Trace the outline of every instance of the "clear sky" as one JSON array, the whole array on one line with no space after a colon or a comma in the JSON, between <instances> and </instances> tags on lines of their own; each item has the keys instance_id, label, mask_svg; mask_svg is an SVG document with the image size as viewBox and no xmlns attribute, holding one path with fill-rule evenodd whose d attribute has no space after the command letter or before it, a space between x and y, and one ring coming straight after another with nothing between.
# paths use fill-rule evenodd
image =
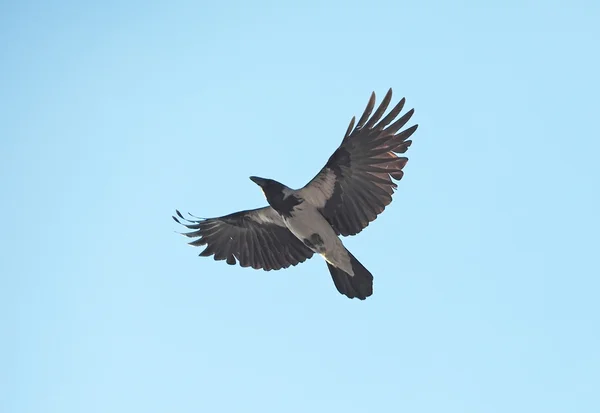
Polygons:
<instances>
[{"instance_id":1,"label":"clear sky","mask_svg":"<svg viewBox=\"0 0 600 413\"><path fill-rule=\"evenodd\" d=\"M146 2L5 1L0 4L0 233L0 411L9 413L178 412L517 412L600 412L599 128L600 6L597 1L326 2L304 0L300 2ZM362 112L372 90L380 99L391 86L396 100L405 96L420 126L408 155L410 159L392 205L362 233L344 243L375 276L375 295L362 302L339 295L320 256L284 272L255 271L196 256L201 250L187 245L171 215L176 208L209 218L266 204L262 194L249 175L269 176L297 188L314 176L340 142L351 117Z\"/></svg>"}]
</instances>

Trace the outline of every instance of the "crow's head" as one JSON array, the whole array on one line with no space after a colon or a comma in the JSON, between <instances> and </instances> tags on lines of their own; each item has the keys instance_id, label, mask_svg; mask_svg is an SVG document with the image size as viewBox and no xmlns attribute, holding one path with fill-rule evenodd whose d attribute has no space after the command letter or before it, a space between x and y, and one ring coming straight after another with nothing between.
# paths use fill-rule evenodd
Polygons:
<instances>
[{"instance_id":1,"label":"crow's head","mask_svg":"<svg viewBox=\"0 0 600 413\"><path fill-rule=\"evenodd\" d=\"M255 183L260 186L267 199L273 198L277 198L283 196L284 190L286 186L274 180L270 179L263 178L252 176L249 178Z\"/></svg>"},{"instance_id":2,"label":"crow's head","mask_svg":"<svg viewBox=\"0 0 600 413\"><path fill-rule=\"evenodd\" d=\"M292 194L293 192L290 188L274 180L251 176L250 179L258 185L260 186L269 204L279 212L283 214L288 213L291 208L299 203L300 201L297 197Z\"/></svg>"}]
</instances>

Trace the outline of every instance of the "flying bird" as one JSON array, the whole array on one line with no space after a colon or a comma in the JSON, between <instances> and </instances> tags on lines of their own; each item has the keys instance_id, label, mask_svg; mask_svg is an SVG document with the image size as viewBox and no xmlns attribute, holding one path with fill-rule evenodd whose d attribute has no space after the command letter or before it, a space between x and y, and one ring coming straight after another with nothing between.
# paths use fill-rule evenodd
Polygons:
<instances>
[{"instance_id":1,"label":"flying bird","mask_svg":"<svg viewBox=\"0 0 600 413\"><path fill-rule=\"evenodd\" d=\"M188 244L195 246L206 246L199 256L214 256L214 260L225 260L228 264L267 270L277 270L294 266L311 258L316 253L324 258L337 290L348 297L363 300L373 294L373 276L345 247L340 237L358 234L390 204L397 185L393 180L401 180L408 158L396 155L405 153L412 142L409 138L417 130L418 124L402 130L414 113L413 108L397 119L405 104L404 98L383 118L393 96L390 88L375 113L375 93L373 92L365 110L355 126L355 116L350 122L341 144L316 176L302 188L294 190L276 180L252 176L251 180L261 188L269 205L261 208L241 211L215 218L199 218L192 215L186 219L178 210L172 219L193 231L182 234L195 240Z\"/></svg>"}]
</instances>

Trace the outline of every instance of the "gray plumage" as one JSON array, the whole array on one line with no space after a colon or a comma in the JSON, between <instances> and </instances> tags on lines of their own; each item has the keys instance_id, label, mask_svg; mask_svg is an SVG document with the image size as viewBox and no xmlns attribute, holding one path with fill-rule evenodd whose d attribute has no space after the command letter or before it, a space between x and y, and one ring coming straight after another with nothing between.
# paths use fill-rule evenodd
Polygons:
<instances>
[{"instance_id":1,"label":"gray plumage","mask_svg":"<svg viewBox=\"0 0 600 413\"><path fill-rule=\"evenodd\" d=\"M374 114L375 92L371 97L365 110L355 126L355 118L352 119L341 144L318 174L303 188L294 190L274 180L256 177L250 177L264 192L270 206L257 209L237 212L223 217L204 219L185 219L178 210L174 220L194 231L185 233L186 237L197 238L189 244L196 246L206 245L200 256L213 256L217 260L225 260L228 264L267 270L276 270L296 265L312 257L315 252L325 259L335 285L339 292L350 298L364 299L373 293L373 276L344 246L339 236L355 235L364 229L390 204L397 185L393 180L401 180L408 159L397 155L406 152L412 142L408 138L416 131L418 124L401 130L414 113L412 109L396 120L406 102L404 98L382 119L393 95L391 88Z\"/></svg>"}]
</instances>

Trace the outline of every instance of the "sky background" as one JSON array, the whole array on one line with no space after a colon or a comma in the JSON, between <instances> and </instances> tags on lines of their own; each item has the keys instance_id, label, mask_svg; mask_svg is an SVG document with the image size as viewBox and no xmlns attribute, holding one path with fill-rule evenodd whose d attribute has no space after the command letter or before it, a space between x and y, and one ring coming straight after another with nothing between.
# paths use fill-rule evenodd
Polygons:
<instances>
[{"instance_id":1,"label":"sky background","mask_svg":"<svg viewBox=\"0 0 600 413\"><path fill-rule=\"evenodd\" d=\"M600 412L600 264L599 80L600 4L596 1L326 2L286 2L18 1L0 3L0 250L0 411L9 413L134 412L338 412L392 411L425 413L506 412ZM344 239L347 246L375 276L375 294L363 303L338 294L320 257L280 272L255 271L196 256L202 250L187 246L171 216L176 208L209 218L266 204L250 175L268 176L298 188L313 177L340 143L351 116L361 114L373 90L380 100L390 86L394 89L394 102L405 96L419 126L408 154L410 159L391 206L360 235Z\"/></svg>"}]
</instances>

